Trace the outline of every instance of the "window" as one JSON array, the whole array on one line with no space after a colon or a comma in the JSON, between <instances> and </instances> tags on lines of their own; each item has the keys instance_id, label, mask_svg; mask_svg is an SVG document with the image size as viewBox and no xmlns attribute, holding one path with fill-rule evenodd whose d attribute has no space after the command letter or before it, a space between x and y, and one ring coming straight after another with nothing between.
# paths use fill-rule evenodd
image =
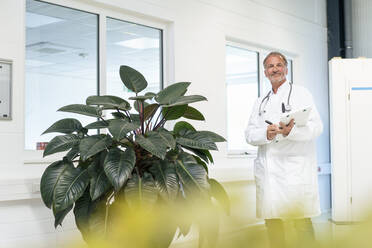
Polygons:
<instances>
[{"instance_id":1,"label":"window","mask_svg":"<svg viewBox=\"0 0 372 248\"><path fill-rule=\"evenodd\" d=\"M97 45L98 33L98 15L37 1L27 1L26 24L26 56L25 103L25 149L36 149L40 143L49 141L55 134L39 135L56 121L72 115L55 111L61 107L73 103L83 103L88 96L97 94L98 49ZM75 115L83 123L89 123L92 118Z\"/></svg>"},{"instance_id":2,"label":"window","mask_svg":"<svg viewBox=\"0 0 372 248\"><path fill-rule=\"evenodd\" d=\"M26 0L26 47L25 90L25 150L42 149L44 142L48 142L55 134L41 135L48 127L56 121L67 117L79 119L83 125L92 122L92 118L55 111L65 105L75 103L83 103L88 96L100 94L110 94L126 98L129 94L120 79L119 72L119 66L124 64L132 67L144 74L149 83L148 90L156 92L162 87L163 80L162 65L162 30L118 19L109 16L112 12L93 13L78 9L70 8L36 0Z\"/></svg>"},{"instance_id":3,"label":"window","mask_svg":"<svg viewBox=\"0 0 372 248\"><path fill-rule=\"evenodd\" d=\"M253 147L245 142L244 132L247 121L249 117L249 113L259 93L258 58L258 54L259 53L236 47L228 46L226 48L226 73L227 95L227 118L228 122L227 128L228 146L228 150L241 150L254 149Z\"/></svg>"},{"instance_id":4,"label":"window","mask_svg":"<svg viewBox=\"0 0 372 248\"><path fill-rule=\"evenodd\" d=\"M247 125L250 114L256 99L262 94L266 94L271 89L271 85L269 81L264 75L262 61L269 52L258 49L248 49L243 46L234 44L228 44L226 47L226 77L227 99L227 142L229 154L243 154L247 152L255 152L257 148L246 143L244 132ZM288 72L287 79L292 82L292 60L288 59Z\"/></svg>"},{"instance_id":5,"label":"window","mask_svg":"<svg viewBox=\"0 0 372 248\"><path fill-rule=\"evenodd\" d=\"M116 95L120 97L128 97L129 93L127 88L124 87L119 75L118 68L123 64L130 66L139 71L143 74L148 82L148 86L144 91L158 92L161 87L162 80L161 65L162 32L160 29L156 29L141 25L111 18L107 18L107 42L106 46L107 52L107 94L112 95Z\"/></svg>"}]
</instances>

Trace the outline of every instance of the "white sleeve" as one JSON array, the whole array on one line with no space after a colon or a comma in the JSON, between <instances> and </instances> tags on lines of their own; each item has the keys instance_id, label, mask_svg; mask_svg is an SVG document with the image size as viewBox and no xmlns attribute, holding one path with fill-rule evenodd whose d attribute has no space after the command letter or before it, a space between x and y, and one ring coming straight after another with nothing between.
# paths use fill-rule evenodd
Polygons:
<instances>
[{"instance_id":1,"label":"white sleeve","mask_svg":"<svg viewBox=\"0 0 372 248\"><path fill-rule=\"evenodd\" d=\"M309 119L306 125L304 126L299 127L295 125L293 127L289 134L284 138L295 141L309 141L314 139L320 135L322 133L323 129L323 125L319 114L313 101L312 97L309 92L309 95L310 105L312 109L309 115Z\"/></svg>"},{"instance_id":2,"label":"white sleeve","mask_svg":"<svg viewBox=\"0 0 372 248\"><path fill-rule=\"evenodd\" d=\"M256 102L251 113L247 127L245 131L245 136L247 143L256 146L267 144L273 141L267 139L267 125L263 125L259 123L259 106L261 102L261 98L259 98Z\"/></svg>"}]
</instances>

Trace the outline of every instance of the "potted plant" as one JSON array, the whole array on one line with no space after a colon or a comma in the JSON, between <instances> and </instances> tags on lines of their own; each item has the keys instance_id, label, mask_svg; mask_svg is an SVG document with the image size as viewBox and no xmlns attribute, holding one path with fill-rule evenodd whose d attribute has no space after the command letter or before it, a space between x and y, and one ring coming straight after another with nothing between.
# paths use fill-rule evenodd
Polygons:
<instances>
[{"instance_id":1,"label":"potted plant","mask_svg":"<svg viewBox=\"0 0 372 248\"><path fill-rule=\"evenodd\" d=\"M128 89L134 92L135 96L128 98L133 101L132 107L129 102L116 96L91 96L86 99L86 104L73 104L62 107L58 111L69 112L93 117L99 119L83 127L77 119L68 118L57 121L43 133L59 132L64 134L54 137L45 148L43 157L59 152L67 152L64 158L48 166L42 176L40 187L42 199L45 205L52 209L55 219L55 227L61 224L67 213L73 209L76 223L85 240L89 241L89 235L93 233L105 236L110 230L111 224L116 217L111 210L116 203L120 202L132 210L147 209L151 213L152 206L177 206L174 204L182 202L181 206L192 206L196 201L210 204L213 198L220 202L225 209L229 210L228 198L222 186L215 180L208 177L208 164L214 163L210 150L217 150L216 142L225 142L224 138L217 134L209 131L197 131L189 122L178 121L170 132L165 127L166 122L178 119L182 117L195 120L204 120L203 114L188 104L207 100L202 95L185 95L190 82L183 82L172 84L156 94L149 92L139 95L147 86L144 76L133 68L126 66L120 66L120 78ZM177 221L177 216L172 216L176 224L171 227L167 240L160 247L169 246L177 229L185 235L189 232L192 221ZM201 240L216 240L212 236L218 229L218 225L213 225L214 231L201 227ZM90 129L100 129L100 134L87 134ZM104 119L103 113L111 113L112 118Z\"/></svg>"}]
</instances>

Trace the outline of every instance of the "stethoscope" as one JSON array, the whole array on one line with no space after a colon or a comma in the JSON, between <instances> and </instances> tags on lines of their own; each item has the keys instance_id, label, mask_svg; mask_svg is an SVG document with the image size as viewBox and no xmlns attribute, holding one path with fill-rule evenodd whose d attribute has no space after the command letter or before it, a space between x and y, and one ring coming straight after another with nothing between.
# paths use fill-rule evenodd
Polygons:
<instances>
[{"instance_id":1,"label":"stethoscope","mask_svg":"<svg viewBox=\"0 0 372 248\"><path fill-rule=\"evenodd\" d=\"M266 111L265 109L271 95L272 91L269 91L267 95L263 98L259 106L259 116L260 116L264 113L266 113ZM290 90L287 99L287 104L284 104L282 101L282 113L290 112L292 108L291 107L290 103L290 99L292 91L292 82L289 82L290 86ZM265 102L265 104L263 107L263 103Z\"/></svg>"}]
</instances>

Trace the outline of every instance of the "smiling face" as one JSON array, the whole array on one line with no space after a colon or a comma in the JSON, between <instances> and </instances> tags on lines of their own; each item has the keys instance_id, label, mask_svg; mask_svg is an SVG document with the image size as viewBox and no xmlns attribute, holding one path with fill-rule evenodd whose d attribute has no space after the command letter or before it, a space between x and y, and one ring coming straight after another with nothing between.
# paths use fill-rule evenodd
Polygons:
<instances>
[{"instance_id":1,"label":"smiling face","mask_svg":"<svg viewBox=\"0 0 372 248\"><path fill-rule=\"evenodd\" d=\"M288 72L288 70L284 60L279 56L277 55L272 55L266 59L265 64L265 75L270 81L273 87L280 85L286 80L286 76Z\"/></svg>"}]
</instances>

